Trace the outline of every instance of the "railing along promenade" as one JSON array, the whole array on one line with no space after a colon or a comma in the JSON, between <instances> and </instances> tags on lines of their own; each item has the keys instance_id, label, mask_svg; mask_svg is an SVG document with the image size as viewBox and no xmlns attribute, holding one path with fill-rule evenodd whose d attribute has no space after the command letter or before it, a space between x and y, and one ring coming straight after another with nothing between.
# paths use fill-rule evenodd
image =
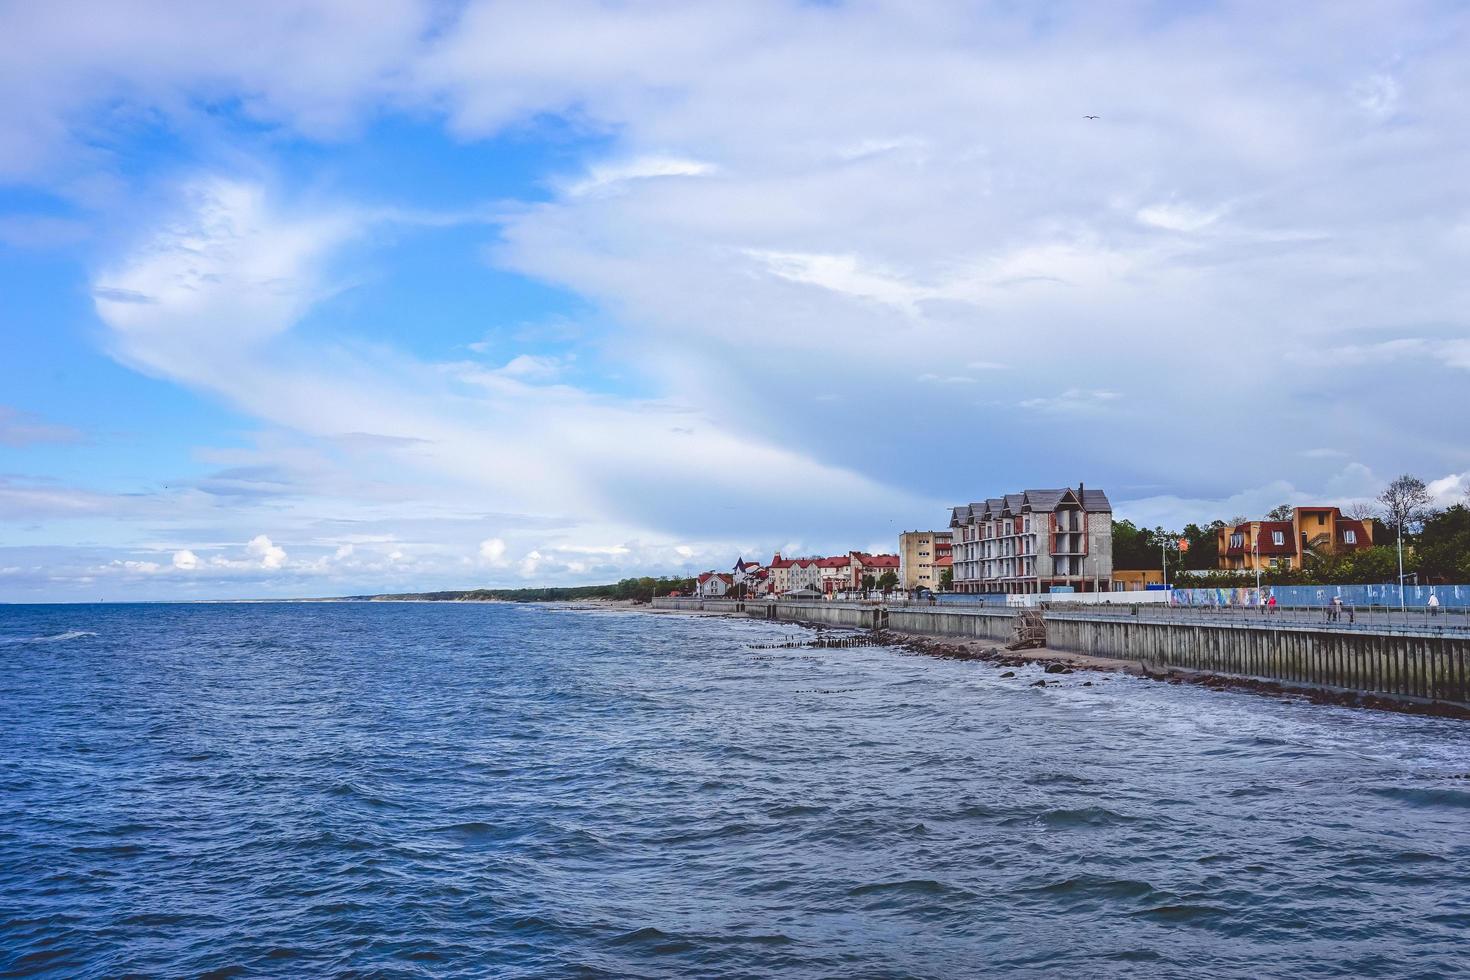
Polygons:
<instances>
[{"instance_id":1,"label":"railing along promenade","mask_svg":"<svg viewBox=\"0 0 1470 980\"><path fill-rule=\"evenodd\" d=\"M1463 610L1431 612L1380 607L1344 608L1338 615L1321 608L1178 607L1159 604L1141 605L1052 604L1040 609L1046 628L1046 645L1052 649L1144 663L1152 667L1208 672L1411 699L1470 705L1470 614ZM730 612L764 619L861 629L884 628L912 634L983 639L1003 644L1012 637L1017 609L1003 607L831 601L659 599L655 607Z\"/></svg>"}]
</instances>

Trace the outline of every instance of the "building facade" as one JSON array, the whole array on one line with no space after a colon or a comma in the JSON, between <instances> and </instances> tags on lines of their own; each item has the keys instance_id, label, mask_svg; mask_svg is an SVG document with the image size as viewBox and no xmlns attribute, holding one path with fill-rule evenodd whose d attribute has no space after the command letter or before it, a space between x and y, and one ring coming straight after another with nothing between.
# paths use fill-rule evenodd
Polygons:
<instances>
[{"instance_id":1,"label":"building facade","mask_svg":"<svg viewBox=\"0 0 1470 980\"><path fill-rule=\"evenodd\" d=\"M951 531L916 531L905 531L899 535L898 557L900 561L899 570L900 588L908 592L920 587L940 591L940 571L937 566L938 560L949 553L953 535Z\"/></svg>"},{"instance_id":2,"label":"building facade","mask_svg":"<svg viewBox=\"0 0 1470 980\"><path fill-rule=\"evenodd\" d=\"M1080 486L1074 488L1030 490L954 507L951 514L953 591L968 593L1042 593L1062 589L1074 591L1110 591L1112 575L1112 510L1105 493Z\"/></svg>"},{"instance_id":3,"label":"building facade","mask_svg":"<svg viewBox=\"0 0 1470 980\"><path fill-rule=\"evenodd\" d=\"M733 576L728 573L719 573L712 571L708 571L698 576L697 584L699 596L703 598L718 598L726 596L734 587Z\"/></svg>"},{"instance_id":4,"label":"building facade","mask_svg":"<svg viewBox=\"0 0 1470 980\"><path fill-rule=\"evenodd\" d=\"M820 591L820 570L817 564L819 558L784 558L777 552L768 566L768 589L771 594L782 595L806 588Z\"/></svg>"},{"instance_id":5,"label":"building facade","mask_svg":"<svg viewBox=\"0 0 1470 980\"><path fill-rule=\"evenodd\" d=\"M1257 520L1219 529L1217 533L1218 569L1235 571L1300 570L1309 555L1314 553L1324 555L1372 547L1372 523L1345 517L1337 506L1296 507L1290 521Z\"/></svg>"}]
</instances>

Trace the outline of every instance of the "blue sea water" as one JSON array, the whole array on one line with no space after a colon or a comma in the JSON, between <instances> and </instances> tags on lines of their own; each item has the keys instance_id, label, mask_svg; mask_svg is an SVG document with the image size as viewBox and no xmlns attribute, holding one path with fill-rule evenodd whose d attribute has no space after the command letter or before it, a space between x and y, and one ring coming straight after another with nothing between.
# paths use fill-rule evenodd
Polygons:
<instances>
[{"instance_id":1,"label":"blue sea water","mask_svg":"<svg viewBox=\"0 0 1470 980\"><path fill-rule=\"evenodd\" d=\"M996 668L881 649L750 649L799 631L755 621L473 604L249 604L0 607L0 974L742 977L1197 976L1227 977L1448 976L1470 972L1470 725L1085 674L1063 676L1061 687L1033 688L1034 668L1006 680Z\"/></svg>"}]
</instances>

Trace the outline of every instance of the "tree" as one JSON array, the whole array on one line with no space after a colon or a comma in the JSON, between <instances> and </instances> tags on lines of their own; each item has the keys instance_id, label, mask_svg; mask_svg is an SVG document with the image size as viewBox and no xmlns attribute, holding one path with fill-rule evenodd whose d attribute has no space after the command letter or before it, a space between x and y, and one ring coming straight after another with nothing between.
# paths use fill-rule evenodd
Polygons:
<instances>
[{"instance_id":1,"label":"tree","mask_svg":"<svg viewBox=\"0 0 1470 980\"><path fill-rule=\"evenodd\" d=\"M1161 558L1159 550L1153 539L1153 532L1136 527L1131 521L1116 521L1112 523L1113 541L1113 560L1115 568L1130 570L1148 570L1161 568Z\"/></svg>"},{"instance_id":2,"label":"tree","mask_svg":"<svg viewBox=\"0 0 1470 980\"><path fill-rule=\"evenodd\" d=\"M899 580L897 574L890 569L885 571L878 579L876 583L876 587L886 594L894 590L898 585Z\"/></svg>"},{"instance_id":3,"label":"tree","mask_svg":"<svg viewBox=\"0 0 1470 980\"><path fill-rule=\"evenodd\" d=\"M1165 585L1169 580L1169 572L1183 570L1183 563L1181 557L1180 541L1183 536L1178 532L1167 530L1158 525L1151 534L1153 550L1159 554L1159 567L1164 570Z\"/></svg>"},{"instance_id":4,"label":"tree","mask_svg":"<svg viewBox=\"0 0 1470 980\"><path fill-rule=\"evenodd\" d=\"M1372 501L1358 501L1351 504L1345 512L1348 517L1366 524L1377 516L1377 509Z\"/></svg>"},{"instance_id":5,"label":"tree","mask_svg":"<svg viewBox=\"0 0 1470 980\"><path fill-rule=\"evenodd\" d=\"M1403 541L1405 533L1410 533L1429 516L1431 499L1424 481L1410 474L1403 474L1388 485L1378 498L1388 521L1394 528L1398 551L1399 581L1401 587L1404 578ZM1401 588L1400 593L1401 606L1403 602Z\"/></svg>"},{"instance_id":6,"label":"tree","mask_svg":"<svg viewBox=\"0 0 1470 980\"><path fill-rule=\"evenodd\" d=\"M952 590L954 574L952 568L945 568L941 574L940 579L940 586L942 591L948 591Z\"/></svg>"},{"instance_id":7,"label":"tree","mask_svg":"<svg viewBox=\"0 0 1470 980\"><path fill-rule=\"evenodd\" d=\"M1281 504L1269 511L1266 515L1266 520L1277 521L1289 521L1293 519L1294 515L1294 508L1289 504Z\"/></svg>"},{"instance_id":8,"label":"tree","mask_svg":"<svg viewBox=\"0 0 1470 980\"><path fill-rule=\"evenodd\" d=\"M1215 569L1218 564L1218 531L1226 526L1223 521L1215 520L1202 527L1191 522L1184 527L1183 536L1189 543L1189 548L1184 557L1183 564L1185 568L1193 570Z\"/></svg>"},{"instance_id":9,"label":"tree","mask_svg":"<svg viewBox=\"0 0 1470 980\"><path fill-rule=\"evenodd\" d=\"M1414 551L1422 573L1435 580L1457 583L1470 582L1470 505L1456 504L1427 518Z\"/></svg>"},{"instance_id":10,"label":"tree","mask_svg":"<svg viewBox=\"0 0 1470 980\"><path fill-rule=\"evenodd\" d=\"M1431 499L1424 481L1409 474L1404 474L1391 482L1377 498L1382 507L1385 520L1398 531L1402 529L1411 534L1431 513L1430 507Z\"/></svg>"},{"instance_id":11,"label":"tree","mask_svg":"<svg viewBox=\"0 0 1470 980\"><path fill-rule=\"evenodd\" d=\"M866 592L872 591L875 587L876 580L872 574L864 574L861 578L861 588Z\"/></svg>"}]
</instances>

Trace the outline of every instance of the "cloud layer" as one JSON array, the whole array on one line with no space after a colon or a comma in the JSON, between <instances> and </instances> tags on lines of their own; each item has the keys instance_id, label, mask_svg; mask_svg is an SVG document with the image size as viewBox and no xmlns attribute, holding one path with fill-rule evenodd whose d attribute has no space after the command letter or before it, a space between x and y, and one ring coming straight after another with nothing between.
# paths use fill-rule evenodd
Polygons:
<instances>
[{"instance_id":1,"label":"cloud layer","mask_svg":"<svg viewBox=\"0 0 1470 980\"><path fill-rule=\"evenodd\" d=\"M253 448L197 447L217 469L186 487L129 497L17 470L0 489L11 520L79 521L74 555L37 566L177 581L248 575L251 589L383 585L504 582L686 567L785 544L842 549L943 520L943 505L1025 486L1100 485L1143 523L1206 520L1296 500L1359 499L1403 469L1454 482L1470 465L1456 406L1470 376L1470 226L1467 16L1457 5L1311 4L1274 11L1268 25L1250 5L1015 6L961 3L402 3L263 4L250 16L194 5L126 3L85 19L63 5L30 5L4 14L0 175L61 197L95 220L91 288L104 348L124 364L236 411L259 428ZM388 338L360 334L337 300L365 277L392 277L407 227L480 229L486 274L522 276L576 297L599 327L551 345L524 342L525 330L466 323L460 343L425 351L407 320ZM321 168L309 182L276 158L288 140L336 151L374 144L376 127L393 118L427 119L465 150L504 137L567 147L521 200L363 200ZM149 173L141 201L123 200L136 171L121 134L142 124L210 149L182 172ZM33 416L0 416L0 443L65 442ZM90 529L107 520L137 529L108 539L133 551L106 559Z\"/></svg>"}]
</instances>

